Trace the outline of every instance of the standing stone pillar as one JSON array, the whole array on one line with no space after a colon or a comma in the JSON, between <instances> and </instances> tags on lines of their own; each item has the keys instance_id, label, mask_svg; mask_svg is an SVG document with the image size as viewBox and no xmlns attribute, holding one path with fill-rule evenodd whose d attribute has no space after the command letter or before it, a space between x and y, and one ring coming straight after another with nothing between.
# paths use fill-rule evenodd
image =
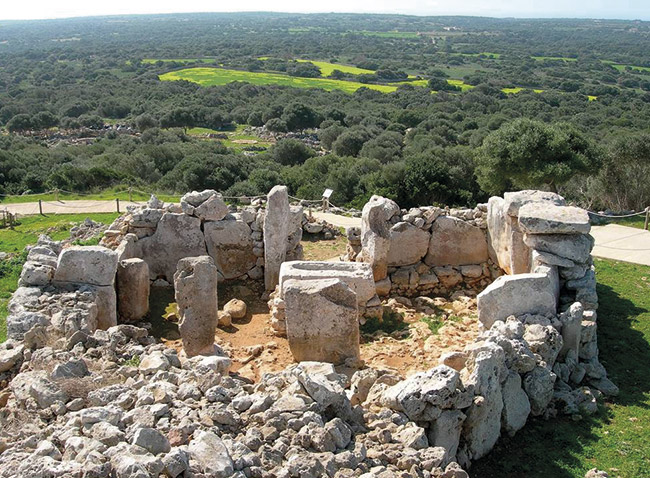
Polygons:
<instances>
[{"instance_id":1,"label":"standing stone pillar","mask_svg":"<svg viewBox=\"0 0 650 478\"><path fill-rule=\"evenodd\" d=\"M360 255L357 259L358 262L364 262L372 264L373 274L375 282L385 279L388 274L388 256L390 245L390 226L388 221L396 214L400 212L399 206L392 200L379 196L372 196L368 203L365 204L362 213L361 239L362 245L362 250Z\"/></svg>"},{"instance_id":2,"label":"standing stone pillar","mask_svg":"<svg viewBox=\"0 0 650 478\"><path fill-rule=\"evenodd\" d=\"M267 197L266 213L263 226L264 242L264 252L265 262L264 267L265 287L268 292L274 290L278 283L280 267L286 258L286 253L289 221L290 217L290 212L287 187L277 185L272 188Z\"/></svg>"},{"instance_id":3,"label":"standing stone pillar","mask_svg":"<svg viewBox=\"0 0 650 478\"><path fill-rule=\"evenodd\" d=\"M185 257L179 261L174 276L175 297L181 319L179 325L179 330L185 352L188 357L199 355L214 355L214 342L218 316L217 276L218 270L211 256Z\"/></svg>"},{"instance_id":4,"label":"standing stone pillar","mask_svg":"<svg viewBox=\"0 0 650 478\"><path fill-rule=\"evenodd\" d=\"M144 317L149 312L149 298L150 290L149 269L147 263L141 259L135 258L122 260L118 263L116 287L117 288L118 310L119 318L124 322L131 322L136 321Z\"/></svg>"}]
</instances>

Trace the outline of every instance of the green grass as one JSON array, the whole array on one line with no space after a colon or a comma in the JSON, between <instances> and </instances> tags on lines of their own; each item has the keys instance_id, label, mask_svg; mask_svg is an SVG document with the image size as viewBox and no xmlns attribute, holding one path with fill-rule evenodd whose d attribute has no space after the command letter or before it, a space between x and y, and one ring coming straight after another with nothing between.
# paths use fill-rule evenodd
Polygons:
<instances>
[{"instance_id":1,"label":"green grass","mask_svg":"<svg viewBox=\"0 0 650 478\"><path fill-rule=\"evenodd\" d=\"M26 258L25 246L36 243L40 234L45 233L54 239L59 240L69 237L69 231L72 226L81 222L88 218L98 222L109 224L117 217L118 213L95 213L93 214L79 214L24 217L20 219L19 224L12 229L0 228L0 251L12 254L10 258L0 262L0 342L6 341L6 319L8 314L7 307L11 295L16 289L22 266ZM95 238L87 241L79 241L80 244L90 245L99 243Z\"/></svg>"},{"instance_id":2,"label":"green grass","mask_svg":"<svg viewBox=\"0 0 650 478\"><path fill-rule=\"evenodd\" d=\"M355 67L355 66L339 64L329 62L312 60L296 59L297 62L307 63L311 63L318 67L321 71L321 75L325 77L329 76L334 70L338 70L344 73L356 75L365 74L374 74L376 71Z\"/></svg>"},{"instance_id":3,"label":"green grass","mask_svg":"<svg viewBox=\"0 0 650 478\"><path fill-rule=\"evenodd\" d=\"M633 70L644 72L650 72L650 67L636 66L633 65L619 64L607 62L609 64L614 68L621 72L626 70L628 67L632 69Z\"/></svg>"},{"instance_id":4,"label":"green grass","mask_svg":"<svg viewBox=\"0 0 650 478\"><path fill-rule=\"evenodd\" d=\"M59 201L82 200L113 200L118 198L122 201L129 201L128 186L119 186L98 192L80 194L76 193L69 193L59 192L58 197ZM48 202L56 202L57 196L54 192L49 193L24 195L5 197L0 198L0 204L11 204L43 201ZM133 200L139 202L148 200L151 194L134 187L131 196ZM175 195L163 194L155 194L160 199L167 202L178 202L180 197Z\"/></svg>"},{"instance_id":5,"label":"green grass","mask_svg":"<svg viewBox=\"0 0 650 478\"><path fill-rule=\"evenodd\" d=\"M91 213L89 214L65 214L42 216L27 216L19 219L19 224L12 229L6 228L0 228L0 252L13 253L20 252L28 245L36 242L40 234L46 233L55 240L60 240L69 237L69 231L72 226L82 222L87 218L106 224L110 224L119 215L116 213Z\"/></svg>"},{"instance_id":6,"label":"green grass","mask_svg":"<svg viewBox=\"0 0 650 478\"><path fill-rule=\"evenodd\" d=\"M351 31L347 33L349 33L362 35L367 36L374 36L388 38L397 38L401 39L416 38L419 36L417 32L411 32L389 31L385 32L379 31Z\"/></svg>"},{"instance_id":7,"label":"green grass","mask_svg":"<svg viewBox=\"0 0 650 478\"><path fill-rule=\"evenodd\" d=\"M159 76L161 81L170 81L185 80L194 82L203 86L213 86L224 85L235 81L239 81L262 85L279 85L300 88L319 88L327 90L340 90L348 93L352 93L363 87L386 93L395 92L397 86L365 84L357 82L337 80L325 78L308 78L294 77L278 73L254 72L217 68L196 67L170 72Z\"/></svg>"},{"instance_id":8,"label":"green grass","mask_svg":"<svg viewBox=\"0 0 650 478\"><path fill-rule=\"evenodd\" d=\"M533 59L539 61L558 61L569 62L573 62L577 61L577 58L561 57L539 56L532 56Z\"/></svg>"},{"instance_id":9,"label":"green grass","mask_svg":"<svg viewBox=\"0 0 650 478\"><path fill-rule=\"evenodd\" d=\"M445 325L448 322L458 322L461 320L459 316L451 315L446 318L438 315L433 316L425 316L420 319L421 322L425 323L428 327L432 334L436 335L439 331L441 327Z\"/></svg>"},{"instance_id":10,"label":"green grass","mask_svg":"<svg viewBox=\"0 0 650 478\"><path fill-rule=\"evenodd\" d=\"M522 91L527 90L527 88L519 87L512 87L510 88L502 88L502 90L501 91L507 94L516 94L521 92ZM536 93L541 93L545 91L541 89L540 89L533 89L532 91Z\"/></svg>"},{"instance_id":11,"label":"green grass","mask_svg":"<svg viewBox=\"0 0 650 478\"><path fill-rule=\"evenodd\" d=\"M360 326L360 331L365 335L370 335L380 331L390 334L398 331L402 331L408 329L408 324L403 319L403 315L390 309L384 308L383 317L380 319L373 317L367 320L366 323Z\"/></svg>"},{"instance_id":12,"label":"green grass","mask_svg":"<svg viewBox=\"0 0 650 478\"><path fill-rule=\"evenodd\" d=\"M513 438L503 438L492 453L474 465L470 471L473 476L484 478L549 478L582 478L589 469L596 467L609 473L609 477L630 478L650 478L650 350L650 267L608 260L595 259L600 307L598 311L598 338L601 361L607 369L609 376L620 388L620 394L613 402L603 405L597 414L577 422L564 417L550 420L533 419Z\"/></svg>"}]
</instances>

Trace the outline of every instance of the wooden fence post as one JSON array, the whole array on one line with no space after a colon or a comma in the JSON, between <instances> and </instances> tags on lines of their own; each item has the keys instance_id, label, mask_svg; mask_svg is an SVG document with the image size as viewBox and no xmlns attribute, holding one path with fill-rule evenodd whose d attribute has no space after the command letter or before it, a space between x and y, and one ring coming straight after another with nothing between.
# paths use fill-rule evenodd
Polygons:
<instances>
[{"instance_id":1,"label":"wooden fence post","mask_svg":"<svg viewBox=\"0 0 650 478\"><path fill-rule=\"evenodd\" d=\"M645 217L644 230L648 230L650 210L650 207L646 207L645 212Z\"/></svg>"},{"instance_id":2,"label":"wooden fence post","mask_svg":"<svg viewBox=\"0 0 650 478\"><path fill-rule=\"evenodd\" d=\"M43 213L42 204L42 200L39 199L38 204L39 202L39 211L40 215L44 215Z\"/></svg>"},{"instance_id":3,"label":"wooden fence post","mask_svg":"<svg viewBox=\"0 0 650 478\"><path fill-rule=\"evenodd\" d=\"M120 213L120 202L119 198L116 198L116 200L117 212Z\"/></svg>"},{"instance_id":4,"label":"wooden fence post","mask_svg":"<svg viewBox=\"0 0 650 478\"><path fill-rule=\"evenodd\" d=\"M132 199L132 187L129 187L128 190L129 196L129 200L130 202L134 201Z\"/></svg>"},{"instance_id":5,"label":"wooden fence post","mask_svg":"<svg viewBox=\"0 0 650 478\"><path fill-rule=\"evenodd\" d=\"M55 195L55 201L59 202L59 190L57 187L54 191Z\"/></svg>"}]
</instances>

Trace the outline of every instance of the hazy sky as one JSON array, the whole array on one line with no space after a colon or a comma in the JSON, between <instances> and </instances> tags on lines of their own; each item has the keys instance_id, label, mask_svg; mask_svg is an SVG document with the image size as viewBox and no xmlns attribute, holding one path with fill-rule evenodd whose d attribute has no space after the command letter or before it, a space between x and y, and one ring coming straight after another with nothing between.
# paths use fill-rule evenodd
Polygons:
<instances>
[{"instance_id":1,"label":"hazy sky","mask_svg":"<svg viewBox=\"0 0 650 478\"><path fill-rule=\"evenodd\" d=\"M326 0L322 1L298 0L195 0L184 2L172 0L1 0L0 19L34 19L79 16L150 13L248 11L311 12L355 12L396 13L426 15L445 15L452 14L502 17L506 16L525 17L574 17L636 19L650 20L650 0L399 0Z\"/></svg>"}]
</instances>

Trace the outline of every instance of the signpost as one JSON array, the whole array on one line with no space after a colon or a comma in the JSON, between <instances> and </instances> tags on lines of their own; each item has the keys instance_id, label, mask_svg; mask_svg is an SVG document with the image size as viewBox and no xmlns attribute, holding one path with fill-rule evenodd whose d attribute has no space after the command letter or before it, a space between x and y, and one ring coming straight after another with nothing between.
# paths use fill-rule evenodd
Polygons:
<instances>
[{"instance_id":1,"label":"signpost","mask_svg":"<svg viewBox=\"0 0 650 478\"><path fill-rule=\"evenodd\" d=\"M323 210L328 212L329 208L329 200L331 196L333 193L333 189L331 189L327 188L323 193L322 198Z\"/></svg>"}]
</instances>

